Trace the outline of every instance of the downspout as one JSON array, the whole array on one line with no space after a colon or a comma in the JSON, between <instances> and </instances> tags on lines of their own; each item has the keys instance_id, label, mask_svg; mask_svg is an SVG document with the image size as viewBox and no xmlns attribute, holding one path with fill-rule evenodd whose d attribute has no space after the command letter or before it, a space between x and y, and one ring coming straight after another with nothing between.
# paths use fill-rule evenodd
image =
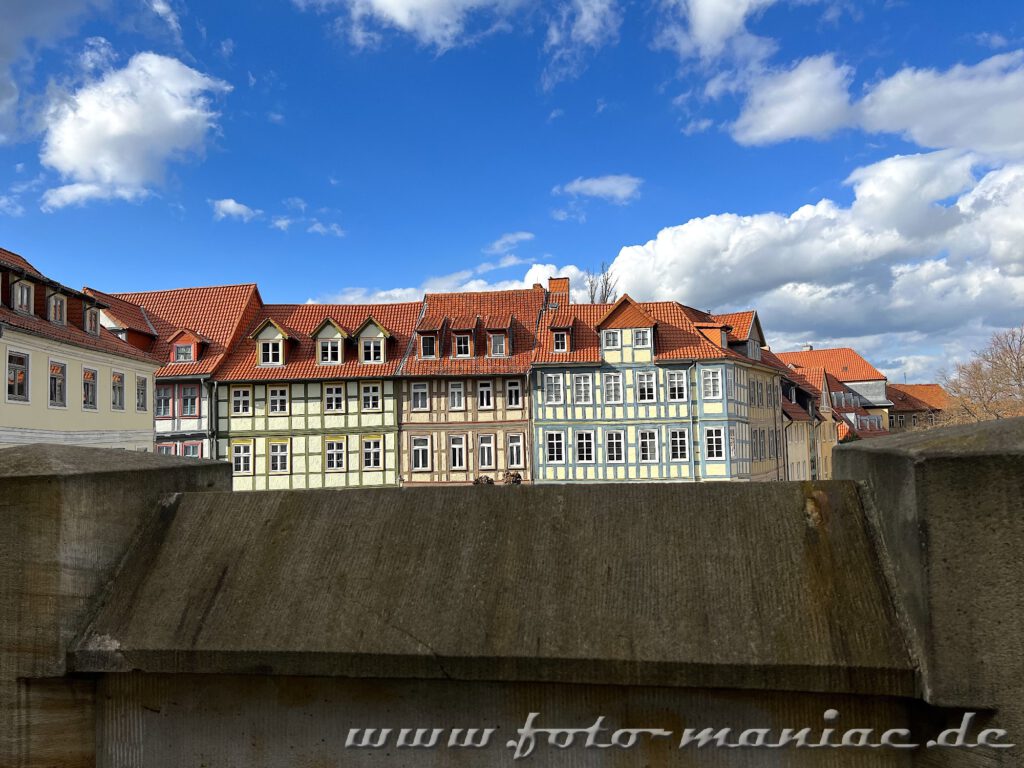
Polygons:
<instances>
[{"instance_id":1,"label":"downspout","mask_svg":"<svg viewBox=\"0 0 1024 768\"><path fill-rule=\"evenodd\" d=\"M211 377L208 381L208 387L210 394L210 404L207 409L207 417L210 421L210 425L208 431L210 438L210 442L212 458L218 460L220 459L219 452L218 432L219 414L219 405L217 398L218 382Z\"/></svg>"},{"instance_id":2,"label":"downspout","mask_svg":"<svg viewBox=\"0 0 1024 768\"><path fill-rule=\"evenodd\" d=\"M698 436L694 428L694 414L695 410L692 405L689 409L689 416L690 426L689 431L691 448L688 453L689 457L690 471L691 480L695 482L697 480L696 473L694 452L692 446L696 444ZM692 380L691 374L694 370L696 366L695 360L687 369L687 385L692 386L690 383ZM699 388L700 384L699 380L695 386ZM701 449L703 452L703 444L701 444ZM697 405L699 408L699 401Z\"/></svg>"}]
</instances>

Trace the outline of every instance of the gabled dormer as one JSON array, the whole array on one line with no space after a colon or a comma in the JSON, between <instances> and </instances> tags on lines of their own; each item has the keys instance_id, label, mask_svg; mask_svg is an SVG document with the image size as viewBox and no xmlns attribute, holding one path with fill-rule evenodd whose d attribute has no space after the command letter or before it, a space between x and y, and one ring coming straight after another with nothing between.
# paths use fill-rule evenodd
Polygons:
<instances>
[{"instance_id":1,"label":"gabled dormer","mask_svg":"<svg viewBox=\"0 0 1024 768\"><path fill-rule=\"evenodd\" d=\"M51 291L48 296L47 301L47 317L50 322L59 325L66 325L67 321L68 299L65 295L56 291Z\"/></svg>"},{"instance_id":2,"label":"gabled dormer","mask_svg":"<svg viewBox=\"0 0 1024 768\"><path fill-rule=\"evenodd\" d=\"M514 318L511 314L498 316L489 316L484 319L484 328L486 332L487 340L486 356L494 358L508 357L512 355L511 343L512 339L511 329Z\"/></svg>"},{"instance_id":3,"label":"gabled dormer","mask_svg":"<svg viewBox=\"0 0 1024 768\"><path fill-rule=\"evenodd\" d=\"M99 307L83 304L83 328L86 333L95 336L99 336L101 331L101 313Z\"/></svg>"},{"instance_id":4,"label":"gabled dormer","mask_svg":"<svg viewBox=\"0 0 1024 768\"><path fill-rule=\"evenodd\" d=\"M431 360L439 358L441 354L439 344L445 325L446 318L442 316L427 316L421 318L416 327L417 348L416 353L419 360Z\"/></svg>"},{"instance_id":5,"label":"gabled dormer","mask_svg":"<svg viewBox=\"0 0 1024 768\"><path fill-rule=\"evenodd\" d=\"M552 343L552 351L557 354L567 354L571 352L573 348L572 327L573 329L573 317L567 312L557 312L549 322L549 330L551 331Z\"/></svg>"},{"instance_id":6,"label":"gabled dormer","mask_svg":"<svg viewBox=\"0 0 1024 768\"><path fill-rule=\"evenodd\" d=\"M475 356L476 329L479 319L477 315L468 315L452 318L450 324L451 348L451 357L456 358L470 358Z\"/></svg>"},{"instance_id":7,"label":"gabled dormer","mask_svg":"<svg viewBox=\"0 0 1024 768\"><path fill-rule=\"evenodd\" d=\"M168 363L191 363L200 360L203 354L210 343L209 339L196 332L189 329L180 329L167 339L169 344Z\"/></svg>"},{"instance_id":8,"label":"gabled dormer","mask_svg":"<svg viewBox=\"0 0 1024 768\"><path fill-rule=\"evenodd\" d=\"M360 364L374 365L386 363L387 358L387 340L393 335L386 327L370 316L363 323L354 333L358 351Z\"/></svg>"},{"instance_id":9,"label":"gabled dormer","mask_svg":"<svg viewBox=\"0 0 1024 768\"><path fill-rule=\"evenodd\" d=\"M265 318L249 336L256 341L256 360L258 366L280 366L286 364L287 344L291 337L285 329L271 318Z\"/></svg>"},{"instance_id":10,"label":"gabled dormer","mask_svg":"<svg viewBox=\"0 0 1024 768\"><path fill-rule=\"evenodd\" d=\"M626 345L638 350L654 350L654 336L657 322L642 306L625 293L613 304L608 309L596 324L600 337L602 351L622 350Z\"/></svg>"},{"instance_id":11,"label":"gabled dormer","mask_svg":"<svg viewBox=\"0 0 1024 768\"><path fill-rule=\"evenodd\" d=\"M11 308L21 314L29 315L34 314L35 296L36 285L25 277L13 279L10 285L10 298Z\"/></svg>"},{"instance_id":12,"label":"gabled dormer","mask_svg":"<svg viewBox=\"0 0 1024 768\"><path fill-rule=\"evenodd\" d=\"M312 334L316 347L317 361L319 365L340 365L344 363L345 357L344 351L345 343L349 336L339 323L328 316L315 328Z\"/></svg>"}]
</instances>

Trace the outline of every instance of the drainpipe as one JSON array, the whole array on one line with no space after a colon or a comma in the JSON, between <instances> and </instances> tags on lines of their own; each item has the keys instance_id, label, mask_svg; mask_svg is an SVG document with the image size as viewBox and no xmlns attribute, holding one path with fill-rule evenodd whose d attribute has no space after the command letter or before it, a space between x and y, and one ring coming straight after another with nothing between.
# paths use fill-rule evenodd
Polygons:
<instances>
[{"instance_id":1,"label":"drainpipe","mask_svg":"<svg viewBox=\"0 0 1024 768\"><path fill-rule=\"evenodd\" d=\"M695 407L688 404L690 426L689 431L691 446L696 444L697 434L694 428L695 412ZM694 451L691 447L688 453L689 457L690 473L691 481L696 481L696 467ZM687 384L689 387L692 380L691 375L697 365L694 361L687 369ZM698 380L696 387L700 388L700 383ZM697 407L699 407L699 395L698 397ZM703 451L703 442L700 449Z\"/></svg>"},{"instance_id":2,"label":"drainpipe","mask_svg":"<svg viewBox=\"0 0 1024 768\"><path fill-rule=\"evenodd\" d=\"M219 420L218 416L219 412L219 406L217 399L218 382L212 378L207 381L208 385L210 404L207 409L207 417L209 421L208 433L210 442L210 448L211 458L220 460L217 433Z\"/></svg>"}]
</instances>

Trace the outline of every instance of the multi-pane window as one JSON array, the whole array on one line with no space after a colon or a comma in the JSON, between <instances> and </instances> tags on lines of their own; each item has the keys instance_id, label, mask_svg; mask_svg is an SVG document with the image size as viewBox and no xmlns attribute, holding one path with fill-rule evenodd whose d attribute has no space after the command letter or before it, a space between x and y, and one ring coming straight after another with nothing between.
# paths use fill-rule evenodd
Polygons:
<instances>
[{"instance_id":1,"label":"multi-pane window","mask_svg":"<svg viewBox=\"0 0 1024 768\"><path fill-rule=\"evenodd\" d=\"M603 380L604 402L611 404L618 404L623 402L622 377L622 373L604 373Z\"/></svg>"},{"instance_id":2,"label":"multi-pane window","mask_svg":"<svg viewBox=\"0 0 1024 768\"><path fill-rule=\"evenodd\" d=\"M721 381L721 371L718 369L703 369L701 377L702 385L702 395L704 399L721 399L722 394Z\"/></svg>"},{"instance_id":3,"label":"multi-pane window","mask_svg":"<svg viewBox=\"0 0 1024 768\"><path fill-rule=\"evenodd\" d=\"M762 459L767 458L766 447L766 437L767 431L763 429L759 431L759 454Z\"/></svg>"},{"instance_id":4,"label":"multi-pane window","mask_svg":"<svg viewBox=\"0 0 1024 768\"><path fill-rule=\"evenodd\" d=\"M87 310L86 317L86 328L87 332L93 335L99 335L100 329L99 312L95 309Z\"/></svg>"},{"instance_id":5,"label":"multi-pane window","mask_svg":"<svg viewBox=\"0 0 1024 768\"><path fill-rule=\"evenodd\" d=\"M289 444L286 442L273 442L269 444L270 458L270 473L287 473L289 470Z\"/></svg>"},{"instance_id":6,"label":"multi-pane window","mask_svg":"<svg viewBox=\"0 0 1024 768\"><path fill-rule=\"evenodd\" d=\"M124 410L125 400L125 374L116 371L112 373L111 384L111 398L112 408L116 410Z\"/></svg>"},{"instance_id":7,"label":"multi-pane window","mask_svg":"<svg viewBox=\"0 0 1024 768\"><path fill-rule=\"evenodd\" d=\"M319 341L319 362L323 365L340 364L342 357L342 339L323 339Z\"/></svg>"},{"instance_id":8,"label":"multi-pane window","mask_svg":"<svg viewBox=\"0 0 1024 768\"><path fill-rule=\"evenodd\" d=\"M708 459L720 459L724 458L724 440L723 429L719 427L705 428L705 457Z\"/></svg>"},{"instance_id":9,"label":"multi-pane window","mask_svg":"<svg viewBox=\"0 0 1024 768\"><path fill-rule=\"evenodd\" d=\"M247 388L232 389L232 413L235 415L249 415L251 412L251 390Z\"/></svg>"},{"instance_id":10,"label":"multi-pane window","mask_svg":"<svg viewBox=\"0 0 1024 768\"><path fill-rule=\"evenodd\" d=\"M287 387L270 387L268 393L268 411L272 414L286 414L288 411L288 391Z\"/></svg>"},{"instance_id":11,"label":"multi-pane window","mask_svg":"<svg viewBox=\"0 0 1024 768\"><path fill-rule=\"evenodd\" d=\"M580 463L594 463L594 433L591 431L577 431L575 434L575 440L576 460Z\"/></svg>"},{"instance_id":12,"label":"multi-pane window","mask_svg":"<svg viewBox=\"0 0 1024 768\"><path fill-rule=\"evenodd\" d=\"M752 460L757 461L761 459L759 448L759 432L761 431L755 428L752 432Z\"/></svg>"},{"instance_id":13,"label":"multi-pane window","mask_svg":"<svg viewBox=\"0 0 1024 768\"><path fill-rule=\"evenodd\" d=\"M554 351L559 353L568 352L568 332L564 331L556 331L553 335L553 339Z\"/></svg>"},{"instance_id":14,"label":"multi-pane window","mask_svg":"<svg viewBox=\"0 0 1024 768\"><path fill-rule=\"evenodd\" d=\"M278 365L282 364L281 346L281 340L271 340L260 342L260 365Z\"/></svg>"},{"instance_id":15,"label":"multi-pane window","mask_svg":"<svg viewBox=\"0 0 1024 768\"><path fill-rule=\"evenodd\" d=\"M493 409L493 382L489 380L477 381L477 403L479 408L483 410Z\"/></svg>"},{"instance_id":16,"label":"multi-pane window","mask_svg":"<svg viewBox=\"0 0 1024 768\"><path fill-rule=\"evenodd\" d=\"M29 401L29 355L9 351L7 365L7 399L14 401Z\"/></svg>"},{"instance_id":17,"label":"multi-pane window","mask_svg":"<svg viewBox=\"0 0 1024 768\"><path fill-rule=\"evenodd\" d=\"M592 391L593 385L593 378L591 374L573 374L573 402L579 404L592 404L593 400L593 395Z\"/></svg>"},{"instance_id":18,"label":"multi-pane window","mask_svg":"<svg viewBox=\"0 0 1024 768\"><path fill-rule=\"evenodd\" d=\"M478 436L478 465L480 469L493 469L495 466L495 436L491 434Z\"/></svg>"},{"instance_id":19,"label":"multi-pane window","mask_svg":"<svg viewBox=\"0 0 1024 768\"><path fill-rule=\"evenodd\" d=\"M83 409L96 410L97 406L97 388L98 374L95 369L83 368Z\"/></svg>"},{"instance_id":20,"label":"multi-pane window","mask_svg":"<svg viewBox=\"0 0 1024 768\"><path fill-rule=\"evenodd\" d=\"M457 334L454 338L454 357L470 357L470 336L467 334Z\"/></svg>"},{"instance_id":21,"label":"multi-pane window","mask_svg":"<svg viewBox=\"0 0 1024 768\"><path fill-rule=\"evenodd\" d=\"M605 434L607 461L610 463L623 463L625 454L624 451L624 433L621 431L610 431Z\"/></svg>"},{"instance_id":22,"label":"multi-pane window","mask_svg":"<svg viewBox=\"0 0 1024 768\"><path fill-rule=\"evenodd\" d=\"M136 376L136 411L146 411L148 408L148 379L144 376Z\"/></svg>"},{"instance_id":23,"label":"multi-pane window","mask_svg":"<svg viewBox=\"0 0 1024 768\"><path fill-rule=\"evenodd\" d=\"M759 381L757 383L757 403L759 407L764 407L764 387L763 382Z\"/></svg>"},{"instance_id":24,"label":"multi-pane window","mask_svg":"<svg viewBox=\"0 0 1024 768\"><path fill-rule=\"evenodd\" d=\"M22 313L31 313L32 309L32 296L33 294L31 285L24 283L18 283L15 289L15 308Z\"/></svg>"},{"instance_id":25,"label":"multi-pane window","mask_svg":"<svg viewBox=\"0 0 1024 768\"><path fill-rule=\"evenodd\" d=\"M656 400L655 377L655 372L637 372L636 377L637 402L653 402Z\"/></svg>"},{"instance_id":26,"label":"multi-pane window","mask_svg":"<svg viewBox=\"0 0 1024 768\"><path fill-rule=\"evenodd\" d=\"M670 459L673 461L686 461L688 457L687 429L671 429L669 434Z\"/></svg>"},{"instance_id":27,"label":"multi-pane window","mask_svg":"<svg viewBox=\"0 0 1024 768\"><path fill-rule=\"evenodd\" d=\"M384 362L384 343L382 339L364 339L362 342L362 363L377 364Z\"/></svg>"},{"instance_id":28,"label":"multi-pane window","mask_svg":"<svg viewBox=\"0 0 1024 768\"><path fill-rule=\"evenodd\" d=\"M52 407L66 407L67 396L66 387L66 364L57 362L51 361L49 365L49 405Z\"/></svg>"},{"instance_id":29,"label":"multi-pane window","mask_svg":"<svg viewBox=\"0 0 1024 768\"><path fill-rule=\"evenodd\" d=\"M524 452L523 448L524 440L524 435L520 433L507 434L507 464L509 468L522 468L524 465Z\"/></svg>"},{"instance_id":30,"label":"multi-pane window","mask_svg":"<svg viewBox=\"0 0 1024 768\"><path fill-rule=\"evenodd\" d=\"M465 409L465 387L464 382L458 381L453 381L448 383L448 409L451 411L461 411Z\"/></svg>"},{"instance_id":31,"label":"multi-pane window","mask_svg":"<svg viewBox=\"0 0 1024 768\"><path fill-rule=\"evenodd\" d=\"M516 379L510 379L506 381L506 407L517 409L522 407L522 390L520 381Z\"/></svg>"},{"instance_id":32,"label":"multi-pane window","mask_svg":"<svg viewBox=\"0 0 1024 768\"><path fill-rule=\"evenodd\" d=\"M466 469L466 440L465 436L451 436L449 440L450 469Z\"/></svg>"},{"instance_id":33,"label":"multi-pane window","mask_svg":"<svg viewBox=\"0 0 1024 768\"><path fill-rule=\"evenodd\" d=\"M605 349L619 349L621 345L620 334L619 330L605 330L603 333L603 345Z\"/></svg>"},{"instance_id":34,"label":"multi-pane window","mask_svg":"<svg viewBox=\"0 0 1024 768\"><path fill-rule=\"evenodd\" d=\"M174 455L175 451L175 446L172 444L160 444L155 447L155 452L159 455Z\"/></svg>"},{"instance_id":35,"label":"multi-pane window","mask_svg":"<svg viewBox=\"0 0 1024 768\"><path fill-rule=\"evenodd\" d=\"M201 458L201 444L193 442L194 443L182 443L182 456L190 458Z\"/></svg>"},{"instance_id":36,"label":"multi-pane window","mask_svg":"<svg viewBox=\"0 0 1024 768\"><path fill-rule=\"evenodd\" d=\"M748 401L751 406L756 405L756 386L754 381L750 380L748 384Z\"/></svg>"},{"instance_id":37,"label":"multi-pane window","mask_svg":"<svg viewBox=\"0 0 1024 768\"><path fill-rule=\"evenodd\" d=\"M373 438L367 438L363 440L363 469L382 469L383 465L382 442L381 438L375 437Z\"/></svg>"},{"instance_id":38,"label":"multi-pane window","mask_svg":"<svg viewBox=\"0 0 1024 768\"><path fill-rule=\"evenodd\" d=\"M657 432L654 430L638 430L639 461L651 463L658 461L658 445Z\"/></svg>"},{"instance_id":39,"label":"multi-pane window","mask_svg":"<svg viewBox=\"0 0 1024 768\"><path fill-rule=\"evenodd\" d=\"M363 411L377 411L381 409L381 387L380 383L372 382L374 383L363 383L361 386L361 399Z\"/></svg>"},{"instance_id":40,"label":"multi-pane window","mask_svg":"<svg viewBox=\"0 0 1024 768\"><path fill-rule=\"evenodd\" d=\"M559 432L551 432L546 434L546 455L548 463L559 464L564 463L565 459L564 447L564 435Z\"/></svg>"},{"instance_id":41,"label":"multi-pane window","mask_svg":"<svg viewBox=\"0 0 1024 768\"><path fill-rule=\"evenodd\" d=\"M174 358L175 362L191 362L193 359L193 348L192 344L176 344L174 347Z\"/></svg>"},{"instance_id":42,"label":"multi-pane window","mask_svg":"<svg viewBox=\"0 0 1024 768\"><path fill-rule=\"evenodd\" d=\"M411 439L412 467L412 471L429 471L430 467L430 438L426 436L418 436Z\"/></svg>"},{"instance_id":43,"label":"multi-pane window","mask_svg":"<svg viewBox=\"0 0 1024 768\"><path fill-rule=\"evenodd\" d=\"M686 401L686 371L667 371L667 377L668 399L671 401Z\"/></svg>"},{"instance_id":44,"label":"multi-pane window","mask_svg":"<svg viewBox=\"0 0 1024 768\"><path fill-rule=\"evenodd\" d=\"M564 396L562 374L558 373L549 373L544 375L544 400L545 404L562 404Z\"/></svg>"},{"instance_id":45,"label":"multi-pane window","mask_svg":"<svg viewBox=\"0 0 1024 768\"><path fill-rule=\"evenodd\" d=\"M345 460L346 452L345 441L340 439L329 439L325 441L325 469L328 471L343 471L345 468Z\"/></svg>"},{"instance_id":46,"label":"multi-pane window","mask_svg":"<svg viewBox=\"0 0 1024 768\"><path fill-rule=\"evenodd\" d=\"M506 338L505 334L491 334L491 354L495 357L504 357L506 354Z\"/></svg>"},{"instance_id":47,"label":"multi-pane window","mask_svg":"<svg viewBox=\"0 0 1024 768\"><path fill-rule=\"evenodd\" d=\"M429 409L429 394L427 382L414 382L411 386L411 406L413 411L425 411Z\"/></svg>"},{"instance_id":48,"label":"multi-pane window","mask_svg":"<svg viewBox=\"0 0 1024 768\"><path fill-rule=\"evenodd\" d=\"M181 389L181 417L194 417L198 416L199 395L199 389L198 385L183 385Z\"/></svg>"},{"instance_id":49,"label":"multi-pane window","mask_svg":"<svg viewBox=\"0 0 1024 768\"><path fill-rule=\"evenodd\" d=\"M155 387L155 416L162 418L172 416L172 411L173 389L170 385L159 385Z\"/></svg>"},{"instance_id":50,"label":"multi-pane window","mask_svg":"<svg viewBox=\"0 0 1024 768\"><path fill-rule=\"evenodd\" d=\"M345 408L345 386L342 384L333 384L329 385L325 385L324 394L324 408L326 413L336 413L343 412Z\"/></svg>"},{"instance_id":51,"label":"multi-pane window","mask_svg":"<svg viewBox=\"0 0 1024 768\"><path fill-rule=\"evenodd\" d=\"M66 300L61 295L53 295L50 300L49 311L50 321L57 324L65 324L66 320Z\"/></svg>"},{"instance_id":52,"label":"multi-pane window","mask_svg":"<svg viewBox=\"0 0 1024 768\"><path fill-rule=\"evenodd\" d=\"M421 336L421 358L436 358L436 336L430 335Z\"/></svg>"},{"instance_id":53,"label":"multi-pane window","mask_svg":"<svg viewBox=\"0 0 1024 768\"><path fill-rule=\"evenodd\" d=\"M637 348L650 348L650 331L646 329L637 329L633 331L633 345Z\"/></svg>"},{"instance_id":54,"label":"multi-pane window","mask_svg":"<svg viewBox=\"0 0 1024 768\"><path fill-rule=\"evenodd\" d=\"M233 473L237 475L244 475L251 474L252 470L252 447L251 443L236 443L232 445L232 457Z\"/></svg>"}]
</instances>

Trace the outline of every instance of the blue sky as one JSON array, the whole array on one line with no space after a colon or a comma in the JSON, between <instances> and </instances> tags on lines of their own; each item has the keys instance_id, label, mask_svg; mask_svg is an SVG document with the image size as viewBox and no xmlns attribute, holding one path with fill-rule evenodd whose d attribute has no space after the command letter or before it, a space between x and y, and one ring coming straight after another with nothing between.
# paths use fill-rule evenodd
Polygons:
<instances>
[{"instance_id":1,"label":"blue sky","mask_svg":"<svg viewBox=\"0 0 1024 768\"><path fill-rule=\"evenodd\" d=\"M406 299L433 290L521 285L564 273L579 287L581 271L609 262L622 288L638 299L676 299L705 309L757 308L775 350L803 343L856 345L895 379L926 380L999 328L1024 322L1024 227L1017 222L1024 199L1024 21L1019 3L672 0L650 4L600 0L533 3L511 0L298 0L249 4L162 0L52 0L7 0L0 32L0 242L64 283L121 291L255 280L267 301Z\"/></svg>"}]
</instances>

